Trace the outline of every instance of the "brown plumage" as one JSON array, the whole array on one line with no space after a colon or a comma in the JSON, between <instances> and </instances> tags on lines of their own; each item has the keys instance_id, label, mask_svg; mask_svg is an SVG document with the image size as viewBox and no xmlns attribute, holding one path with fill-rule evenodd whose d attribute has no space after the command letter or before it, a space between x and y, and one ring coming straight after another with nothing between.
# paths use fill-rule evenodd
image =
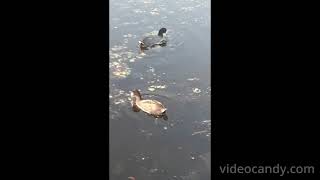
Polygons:
<instances>
[{"instance_id":1,"label":"brown plumage","mask_svg":"<svg viewBox=\"0 0 320 180\"><path fill-rule=\"evenodd\" d=\"M131 92L132 102L132 107L135 112L137 112L141 110L148 114L152 115L156 117L164 116L167 109L165 108L163 104L156 100L144 99L143 100L140 93L138 90L134 90Z\"/></svg>"}]
</instances>

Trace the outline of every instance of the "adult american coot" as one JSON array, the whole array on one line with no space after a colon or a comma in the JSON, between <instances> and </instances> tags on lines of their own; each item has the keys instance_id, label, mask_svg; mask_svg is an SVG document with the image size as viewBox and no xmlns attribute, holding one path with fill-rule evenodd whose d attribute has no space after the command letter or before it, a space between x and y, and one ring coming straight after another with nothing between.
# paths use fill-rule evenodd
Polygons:
<instances>
[{"instance_id":1,"label":"adult american coot","mask_svg":"<svg viewBox=\"0 0 320 180\"><path fill-rule=\"evenodd\" d=\"M152 48L156 46L165 46L167 42L167 40L165 36L164 35L166 32L167 31L166 28L161 28L158 33L157 35L150 35L146 37L141 41L139 41L139 45L141 50L146 50Z\"/></svg>"}]
</instances>

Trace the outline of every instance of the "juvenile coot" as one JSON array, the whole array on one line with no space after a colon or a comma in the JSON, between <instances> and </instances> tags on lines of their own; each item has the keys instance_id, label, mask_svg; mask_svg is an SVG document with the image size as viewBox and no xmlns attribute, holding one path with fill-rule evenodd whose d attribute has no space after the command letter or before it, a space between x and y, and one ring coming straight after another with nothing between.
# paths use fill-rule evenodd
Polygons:
<instances>
[{"instance_id":1,"label":"juvenile coot","mask_svg":"<svg viewBox=\"0 0 320 180\"><path fill-rule=\"evenodd\" d=\"M156 46L165 46L167 41L167 40L164 35L166 32L167 31L166 28L161 28L158 33L158 35L150 35L146 37L141 41L139 41L139 45L141 50L146 50L152 48Z\"/></svg>"},{"instance_id":2,"label":"juvenile coot","mask_svg":"<svg viewBox=\"0 0 320 180\"><path fill-rule=\"evenodd\" d=\"M142 99L140 92L137 90L135 90L131 92L132 101L132 105L133 111L137 112L141 110L150 115L157 118L159 117L163 117L164 120L167 120L167 117L165 113L167 109L165 108L163 104L156 100L144 99Z\"/></svg>"}]
</instances>

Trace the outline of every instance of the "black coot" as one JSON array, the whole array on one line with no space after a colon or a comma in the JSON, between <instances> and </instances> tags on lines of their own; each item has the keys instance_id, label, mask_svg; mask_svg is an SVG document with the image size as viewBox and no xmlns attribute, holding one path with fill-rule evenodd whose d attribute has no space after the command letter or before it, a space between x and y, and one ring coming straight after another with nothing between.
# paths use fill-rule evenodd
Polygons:
<instances>
[{"instance_id":1,"label":"black coot","mask_svg":"<svg viewBox=\"0 0 320 180\"><path fill-rule=\"evenodd\" d=\"M139 45L142 50L146 50L152 48L156 46L165 46L167 42L167 40L165 36L164 35L166 32L167 31L166 28L161 28L158 33L158 35L150 35L146 37L141 41L139 41Z\"/></svg>"}]
</instances>

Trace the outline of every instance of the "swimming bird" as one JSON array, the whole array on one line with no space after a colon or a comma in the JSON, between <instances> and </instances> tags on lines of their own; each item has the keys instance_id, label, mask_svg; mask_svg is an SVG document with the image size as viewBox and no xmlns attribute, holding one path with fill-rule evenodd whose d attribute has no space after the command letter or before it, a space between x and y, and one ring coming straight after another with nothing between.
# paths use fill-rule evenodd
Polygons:
<instances>
[{"instance_id":1,"label":"swimming bird","mask_svg":"<svg viewBox=\"0 0 320 180\"><path fill-rule=\"evenodd\" d=\"M162 103L156 100L146 99L142 99L140 92L136 89L131 92L132 103L132 107L133 111L138 112L141 110L146 113L156 118L164 117L162 118L165 120L167 120L166 111L167 110Z\"/></svg>"},{"instance_id":2,"label":"swimming bird","mask_svg":"<svg viewBox=\"0 0 320 180\"><path fill-rule=\"evenodd\" d=\"M166 30L167 32L166 28L161 28L158 33L157 35L149 35L146 37L141 41L139 41L139 45L141 50L146 50L152 48L156 46L165 46L167 42L167 40L165 36Z\"/></svg>"}]
</instances>

